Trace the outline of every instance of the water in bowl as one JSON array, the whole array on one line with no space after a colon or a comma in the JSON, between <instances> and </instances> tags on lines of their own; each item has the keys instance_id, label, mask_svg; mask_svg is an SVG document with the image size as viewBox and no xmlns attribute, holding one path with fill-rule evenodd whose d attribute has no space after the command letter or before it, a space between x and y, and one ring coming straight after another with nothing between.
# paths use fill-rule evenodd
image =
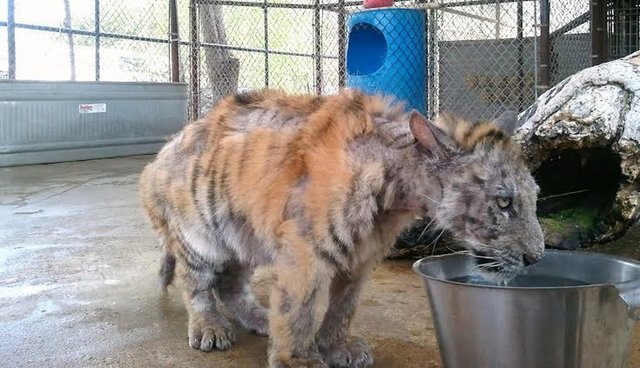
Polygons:
<instances>
[{"instance_id":1,"label":"water in bowl","mask_svg":"<svg viewBox=\"0 0 640 368\"><path fill-rule=\"evenodd\" d=\"M509 281L505 286L514 287L557 287L580 286L587 285L590 283L560 276L539 274L522 274ZM477 275L466 275L449 279L451 281L469 284L484 285L497 285Z\"/></svg>"}]
</instances>

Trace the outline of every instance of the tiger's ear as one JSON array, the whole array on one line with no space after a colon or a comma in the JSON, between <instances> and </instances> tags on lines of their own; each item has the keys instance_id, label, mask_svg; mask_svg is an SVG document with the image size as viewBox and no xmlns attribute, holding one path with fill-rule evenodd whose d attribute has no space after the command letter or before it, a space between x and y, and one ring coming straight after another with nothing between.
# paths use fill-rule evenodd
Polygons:
<instances>
[{"instance_id":1,"label":"tiger's ear","mask_svg":"<svg viewBox=\"0 0 640 368\"><path fill-rule=\"evenodd\" d=\"M410 115L409 123L411 131L415 138L416 138L418 147L428 152L437 157L441 157L456 151L457 144L449 137L442 130L432 123L419 112L417 110L413 110Z\"/></svg>"},{"instance_id":2,"label":"tiger's ear","mask_svg":"<svg viewBox=\"0 0 640 368\"><path fill-rule=\"evenodd\" d=\"M512 136L517 126L518 120L518 112L511 110L505 110L499 117L494 120L494 122L508 137Z\"/></svg>"}]
</instances>

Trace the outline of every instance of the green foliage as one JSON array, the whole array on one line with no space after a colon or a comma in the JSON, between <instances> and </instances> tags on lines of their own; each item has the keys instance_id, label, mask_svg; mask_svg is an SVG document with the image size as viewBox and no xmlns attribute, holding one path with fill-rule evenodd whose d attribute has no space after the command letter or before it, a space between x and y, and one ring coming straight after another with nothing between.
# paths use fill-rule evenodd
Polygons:
<instances>
[{"instance_id":1,"label":"green foliage","mask_svg":"<svg viewBox=\"0 0 640 368\"><path fill-rule=\"evenodd\" d=\"M553 213L551 213L539 218L542 225L549 231L556 233L563 232L570 229L590 230L596 223L598 212L596 208L592 207L576 207L566 209Z\"/></svg>"}]
</instances>

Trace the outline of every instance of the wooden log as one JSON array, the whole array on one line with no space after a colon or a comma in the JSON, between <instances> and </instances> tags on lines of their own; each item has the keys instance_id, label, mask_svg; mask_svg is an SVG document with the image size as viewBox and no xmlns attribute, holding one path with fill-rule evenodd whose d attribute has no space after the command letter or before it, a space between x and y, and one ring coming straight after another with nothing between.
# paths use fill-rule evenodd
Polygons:
<instances>
[{"instance_id":1,"label":"wooden log","mask_svg":"<svg viewBox=\"0 0 640 368\"><path fill-rule=\"evenodd\" d=\"M522 145L523 152L542 189L538 204L538 216L546 232L547 247L576 248L611 240L623 235L629 227L637 222L640 210L640 51L626 57L583 70L569 77L539 97L535 103L519 115L520 125L513 138Z\"/></svg>"}]
</instances>

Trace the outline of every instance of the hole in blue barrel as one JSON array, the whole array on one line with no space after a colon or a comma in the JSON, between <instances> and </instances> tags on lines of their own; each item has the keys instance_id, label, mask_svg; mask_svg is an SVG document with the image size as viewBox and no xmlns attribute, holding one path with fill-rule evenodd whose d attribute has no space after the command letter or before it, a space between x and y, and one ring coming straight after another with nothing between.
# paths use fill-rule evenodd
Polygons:
<instances>
[{"instance_id":1,"label":"hole in blue barrel","mask_svg":"<svg viewBox=\"0 0 640 368\"><path fill-rule=\"evenodd\" d=\"M365 75L370 74L380 69L383 65L386 58L387 50L387 43L383 34L379 29L372 25L367 23L358 23L353 26L349 35L347 55L347 72L351 75Z\"/></svg>"}]
</instances>

